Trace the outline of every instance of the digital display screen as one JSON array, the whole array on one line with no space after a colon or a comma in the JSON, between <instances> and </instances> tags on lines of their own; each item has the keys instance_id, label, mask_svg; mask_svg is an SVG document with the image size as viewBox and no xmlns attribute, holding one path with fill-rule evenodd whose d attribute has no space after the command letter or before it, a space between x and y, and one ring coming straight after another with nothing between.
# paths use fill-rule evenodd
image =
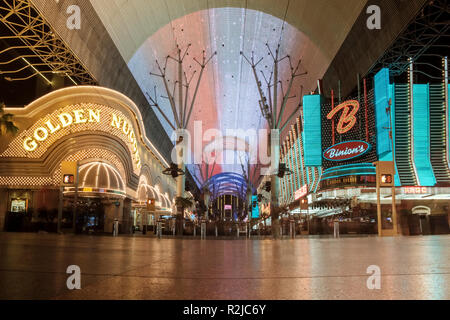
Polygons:
<instances>
[{"instance_id":1,"label":"digital display screen","mask_svg":"<svg viewBox=\"0 0 450 320\"><path fill-rule=\"evenodd\" d=\"M65 174L63 177L63 183L66 184L74 184L74 175L70 174Z\"/></svg>"},{"instance_id":2,"label":"digital display screen","mask_svg":"<svg viewBox=\"0 0 450 320\"><path fill-rule=\"evenodd\" d=\"M254 195L256 196L252 196L252 218L259 218L260 215L258 203L258 196Z\"/></svg>"},{"instance_id":3,"label":"digital display screen","mask_svg":"<svg viewBox=\"0 0 450 320\"><path fill-rule=\"evenodd\" d=\"M26 200L14 199L16 200L12 200L11 205L11 212L17 213L26 212L27 207L26 204Z\"/></svg>"}]
</instances>

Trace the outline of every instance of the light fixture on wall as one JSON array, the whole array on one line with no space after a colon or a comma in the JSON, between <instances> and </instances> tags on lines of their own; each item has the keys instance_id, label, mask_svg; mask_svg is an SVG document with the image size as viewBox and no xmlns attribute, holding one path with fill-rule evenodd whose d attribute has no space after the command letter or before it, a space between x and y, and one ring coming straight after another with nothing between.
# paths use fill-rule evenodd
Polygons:
<instances>
[{"instance_id":1,"label":"light fixture on wall","mask_svg":"<svg viewBox=\"0 0 450 320\"><path fill-rule=\"evenodd\" d=\"M167 168L161 172L165 175L170 175L174 178L176 178L181 175L183 175L186 173L181 169L179 168L177 164L173 163L171 163L169 168Z\"/></svg>"}]
</instances>

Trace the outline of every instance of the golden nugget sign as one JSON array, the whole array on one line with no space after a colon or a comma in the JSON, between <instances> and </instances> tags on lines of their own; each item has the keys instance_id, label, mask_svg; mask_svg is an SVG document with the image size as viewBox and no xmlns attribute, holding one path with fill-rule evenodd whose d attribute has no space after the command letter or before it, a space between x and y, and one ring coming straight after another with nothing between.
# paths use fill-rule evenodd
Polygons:
<instances>
[{"instance_id":1,"label":"golden nugget sign","mask_svg":"<svg viewBox=\"0 0 450 320\"><path fill-rule=\"evenodd\" d=\"M44 142L54 135L57 135L60 131L81 125L100 124L103 116L100 109L81 108L68 112L63 112L59 114L51 120L41 120L37 123L43 122L43 125L36 128L33 135L25 137L23 141L23 148L29 152L33 152L37 150L40 144ZM119 129L131 145L131 148L137 167L140 168L141 162L138 150L137 141L132 125L125 119L111 112L109 116L108 124L107 125L115 129ZM87 127L85 130L89 130Z\"/></svg>"}]
</instances>

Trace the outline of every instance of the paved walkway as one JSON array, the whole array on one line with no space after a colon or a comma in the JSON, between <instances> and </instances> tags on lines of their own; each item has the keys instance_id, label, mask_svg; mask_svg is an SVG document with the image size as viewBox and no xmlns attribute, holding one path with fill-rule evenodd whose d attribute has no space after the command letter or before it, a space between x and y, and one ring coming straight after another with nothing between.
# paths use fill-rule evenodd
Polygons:
<instances>
[{"instance_id":1,"label":"paved walkway","mask_svg":"<svg viewBox=\"0 0 450 320\"><path fill-rule=\"evenodd\" d=\"M270 240L195 240L159 239L140 237L109 237L42 234L26 234L0 233L0 299L225 299L384 299L450 299L450 236L405 237L391 238L366 237L333 239L327 238L317 238L274 241ZM65 272L68 265L78 265L81 269L82 290L69 291L65 285L68 276ZM369 276L366 272L370 264L381 267L381 290L369 290L366 283Z\"/></svg>"}]
</instances>

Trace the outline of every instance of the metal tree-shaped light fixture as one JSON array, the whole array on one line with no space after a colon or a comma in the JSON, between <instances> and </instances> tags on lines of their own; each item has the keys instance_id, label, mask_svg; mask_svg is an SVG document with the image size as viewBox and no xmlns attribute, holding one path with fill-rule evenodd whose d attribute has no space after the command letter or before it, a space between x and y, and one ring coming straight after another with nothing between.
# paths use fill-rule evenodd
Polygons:
<instances>
[{"instance_id":1,"label":"metal tree-shaped light fixture","mask_svg":"<svg viewBox=\"0 0 450 320\"><path fill-rule=\"evenodd\" d=\"M154 97L147 93L150 105L158 110L173 130L177 132L177 136L181 138L184 130L186 130L190 122L202 78L207 65L218 52L214 52L208 59L205 50L202 51L202 57L200 61L195 58L192 59L199 66L200 71L196 81L195 89L191 99L189 92L191 88L191 84L198 70L186 73L184 64L186 57L189 56L190 43L184 51L177 43L176 48L176 56L167 55L162 66L157 59L156 61L158 73L151 72L149 75L159 77L163 84L167 95L163 97L168 99L173 120L164 112L162 107L159 103L157 97L156 87L154 87ZM176 172L174 165L164 171L177 178L177 198L182 198L185 190L185 181L184 177L180 177L182 171L184 176L185 165L182 153L186 154L190 150L185 150L178 141L177 146L179 145L181 150L177 150L177 156L178 168ZM184 211L183 206L177 206L176 223L176 231L177 235L183 235L184 222ZM174 73L175 82L168 79L168 71L173 69L167 69L169 60L177 65ZM173 87L169 86L173 83Z\"/></svg>"},{"instance_id":2,"label":"metal tree-shaped light fixture","mask_svg":"<svg viewBox=\"0 0 450 320\"><path fill-rule=\"evenodd\" d=\"M286 175L290 175L294 173L287 167L286 168L286 164L282 163L280 163L278 172L277 176L280 178L282 178Z\"/></svg>"},{"instance_id":3,"label":"metal tree-shaped light fixture","mask_svg":"<svg viewBox=\"0 0 450 320\"><path fill-rule=\"evenodd\" d=\"M179 168L177 164L173 163L171 163L169 167L165 169L164 169L162 173L165 175L170 175L174 178L176 178L181 175L183 175L186 173L181 169Z\"/></svg>"},{"instance_id":4,"label":"metal tree-shaped light fixture","mask_svg":"<svg viewBox=\"0 0 450 320\"><path fill-rule=\"evenodd\" d=\"M307 71L300 73L301 62L300 58L295 68L292 62L291 56L287 55L281 58L281 46L279 42L274 53L267 42L268 55L274 63L270 74L266 74L263 70L258 70L258 65L265 59L263 58L256 60L253 50L248 58L241 50L240 54L251 67L260 97L260 107L262 116L267 120L268 124L272 131L271 141L272 145L271 152L273 159L271 166L275 169L271 177L271 212L273 231L272 235L275 239L279 238L279 204L280 184L279 180L280 176L284 176L285 172L275 171L279 164L280 153L279 136L285 129L300 110L301 102L298 108L295 108L283 124L283 121L287 105L289 100L298 97L295 95L291 95L295 79L299 77L307 75ZM289 63L288 67L290 68L289 77L285 82L280 79L280 63L285 60ZM259 76L258 71L261 73L266 85L266 91ZM300 102L303 95L302 86L300 86L301 91L300 98ZM285 91L285 85L287 85L287 89Z\"/></svg>"}]
</instances>

